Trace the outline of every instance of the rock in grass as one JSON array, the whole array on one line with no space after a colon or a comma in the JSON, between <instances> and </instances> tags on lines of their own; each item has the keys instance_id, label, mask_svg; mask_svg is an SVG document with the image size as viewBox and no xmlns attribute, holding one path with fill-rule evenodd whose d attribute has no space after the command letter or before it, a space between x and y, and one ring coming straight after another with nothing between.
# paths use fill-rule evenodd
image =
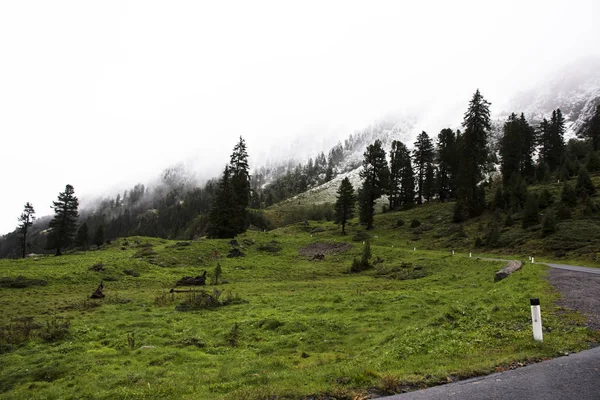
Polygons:
<instances>
[{"instance_id":1,"label":"rock in grass","mask_svg":"<svg viewBox=\"0 0 600 400\"><path fill-rule=\"evenodd\" d=\"M495 274L495 282L497 282L507 277L514 272L518 270L522 267L522 262L520 261L510 261L506 266Z\"/></svg>"}]
</instances>

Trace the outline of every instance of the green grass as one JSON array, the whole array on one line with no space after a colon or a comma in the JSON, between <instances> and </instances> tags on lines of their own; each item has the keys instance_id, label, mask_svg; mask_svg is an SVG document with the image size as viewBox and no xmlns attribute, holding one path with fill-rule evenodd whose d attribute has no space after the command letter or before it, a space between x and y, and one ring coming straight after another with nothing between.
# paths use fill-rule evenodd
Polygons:
<instances>
[{"instance_id":1,"label":"green grass","mask_svg":"<svg viewBox=\"0 0 600 400\"><path fill-rule=\"evenodd\" d=\"M359 274L347 274L352 258L361 255L362 241L344 255L326 255L325 261L311 261L297 253L300 248L312 242L349 241L357 226L350 227L351 235L341 237L335 224L311 222L311 228L321 226L324 232L314 233L300 224L266 233L250 232L238 238L256 241L242 250L246 257L226 258L231 246L226 240L201 240L182 247L173 242L149 238L122 238L105 250L27 260L0 260L0 276L44 279L48 285L23 288L0 288L0 326L14 325L17 318L29 315L41 324L65 317L71 324L66 338L48 341L34 335L22 344L3 345L0 357L0 399L38 398L55 399L84 398L154 398L227 399L300 398L314 394L348 399L366 393L392 393L404 387L414 388L437 384L451 379L489 373L510 362L544 358L584 349L599 336L583 327L583 317L553 306L558 296L544 278L547 267L531 264L508 279L494 284L494 273L503 263L486 262L440 251L411 250L413 243L401 229L386 228L381 218L372 240L372 254L385 260L378 267ZM240 296L244 303L191 312L175 311L175 307L186 299L187 293L167 294L179 278L212 271L219 261L226 284L205 287ZM545 331L544 344L532 341L529 297L541 298ZM384 272L401 268L402 262L427 273L422 279L389 280ZM258 250L260 245L276 240L283 249L276 253ZM103 300L88 299L102 279L105 287ZM89 270L102 262L102 271Z\"/></svg>"}]
</instances>

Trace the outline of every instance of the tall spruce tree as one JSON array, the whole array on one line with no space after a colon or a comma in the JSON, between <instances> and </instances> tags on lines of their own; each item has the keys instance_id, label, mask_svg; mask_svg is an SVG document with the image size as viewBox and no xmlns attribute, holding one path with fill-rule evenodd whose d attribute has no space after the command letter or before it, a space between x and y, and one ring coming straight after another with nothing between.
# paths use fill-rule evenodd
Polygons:
<instances>
[{"instance_id":1,"label":"tall spruce tree","mask_svg":"<svg viewBox=\"0 0 600 400\"><path fill-rule=\"evenodd\" d=\"M101 224L97 227L94 237L94 244L99 247L103 245L105 240L104 235L104 226L105 225Z\"/></svg>"},{"instance_id":2,"label":"tall spruce tree","mask_svg":"<svg viewBox=\"0 0 600 400\"><path fill-rule=\"evenodd\" d=\"M356 197L354 193L354 189L348 177L345 177L342 181L337 191L337 197L335 205L336 218L335 222L342 225L342 235L346 235L345 228L346 224L349 219L353 218L355 205L356 201Z\"/></svg>"},{"instance_id":3,"label":"tall spruce tree","mask_svg":"<svg viewBox=\"0 0 600 400\"><path fill-rule=\"evenodd\" d=\"M543 162L547 163L553 173L560 165L564 154L564 146L565 121L560 109L558 109L553 111L550 123L545 118L540 124L539 130L540 152L540 158Z\"/></svg>"},{"instance_id":4,"label":"tall spruce tree","mask_svg":"<svg viewBox=\"0 0 600 400\"><path fill-rule=\"evenodd\" d=\"M231 175L231 184L233 192L235 207L233 215L234 223L236 227L236 233L242 233L247 229L248 223L248 218L246 208L249 206L251 190L248 160L248 155L244 139L240 136L239 142L235 146L231 155L230 160L229 171Z\"/></svg>"},{"instance_id":5,"label":"tall spruce tree","mask_svg":"<svg viewBox=\"0 0 600 400\"><path fill-rule=\"evenodd\" d=\"M409 153L405 146L401 141L394 140L391 144L389 169L390 167L390 174L388 195L389 203L389 210L396 210L401 204L401 172L403 165L403 155Z\"/></svg>"},{"instance_id":6,"label":"tall spruce tree","mask_svg":"<svg viewBox=\"0 0 600 400\"><path fill-rule=\"evenodd\" d=\"M402 153L401 160L401 168L400 172L401 188L400 195L402 207L404 209L409 209L414 207L415 195L415 182L414 171L411 159L410 154L405 147L406 151Z\"/></svg>"},{"instance_id":7,"label":"tall spruce tree","mask_svg":"<svg viewBox=\"0 0 600 400\"><path fill-rule=\"evenodd\" d=\"M433 163L429 163L426 169L425 178L423 186L423 195L426 201L430 201L434 198L436 193L435 170Z\"/></svg>"},{"instance_id":8,"label":"tall spruce tree","mask_svg":"<svg viewBox=\"0 0 600 400\"><path fill-rule=\"evenodd\" d=\"M523 150L523 138L520 123L520 121L515 113L512 113L504 124L503 127L503 133L500 142L500 147L499 152L501 160L501 171L504 188L510 187L515 183L510 179L515 179L519 173L521 175L521 165Z\"/></svg>"},{"instance_id":9,"label":"tall spruce tree","mask_svg":"<svg viewBox=\"0 0 600 400\"><path fill-rule=\"evenodd\" d=\"M28 201L24 207L23 212L18 219L19 223L18 230L21 235L21 239L20 244L22 252L22 256L24 259L26 255L27 243L27 234L29 229L33 224L35 220L35 211L32 205Z\"/></svg>"},{"instance_id":10,"label":"tall spruce tree","mask_svg":"<svg viewBox=\"0 0 600 400\"><path fill-rule=\"evenodd\" d=\"M439 131L436 148L437 176L436 182L437 184L437 190L440 201L444 201L453 196L456 188L456 177L459 158L457 151L456 135L452 129L447 128Z\"/></svg>"},{"instance_id":11,"label":"tall spruce tree","mask_svg":"<svg viewBox=\"0 0 600 400\"><path fill-rule=\"evenodd\" d=\"M461 138L461 160L459 172L458 187L458 200L457 209L460 210L463 218L469 216L473 217L478 215L484 210L485 200L481 195L481 190L477 189L479 184L483 178L483 172L488 160L488 151L487 140L491 128L490 121L490 113L489 109L490 103L484 99L478 89L470 101L468 109L464 116L463 126L465 130ZM458 220L456 213L455 211L455 220Z\"/></svg>"},{"instance_id":12,"label":"tall spruce tree","mask_svg":"<svg viewBox=\"0 0 600 400\"><path fill-rule=\"evenodd\" d=\"M593 151L596 152L600 149L600 103L596 107L594 115L583 126L579 134L585 137L591 142Z\"/></svg>"},{"instance_id":13,"label":"tall spruce tree","mask_svg":"<svg viewBox=\"0 0 600 400\"><path fill-rule=\"evenodd\" d=\"M216 192L212 206L209 213L209 221L207 229L207 235L211 238L233 238L239 230L238 222L236 219L238 211L238 205L234 198L234 193L229 166L226 166Z\"/></svg>"},{"instance_id":14,"label":"tall spruce tree","mask_svg":"<svg viewBox=\"0 0 600 400\"><path fill-rule=\"evenodd\" d=\"M60 192L58 196L58 201L54 201L52 208L54 207L55 215L49 224L50 231L48 237L50 248L56 248L56 257L62 254L61 250L71 245L75 236L77 229L78 207L79 203L77 198L74 194L74 189L72 185L67 184L64 192Z\"/></svg>"},{"instance_id":15,"label":"tall spruce tree","mask_svg":"<svg viewBox=\"0 0 600 400\"><path fill-rule=\"evenodd\" d=\"M519 125L522 137L521 144L520 171L525 180L531 183L535 180L535 166L533 158L537 141L535 129L527 122L523 113L522 112L519 121Z\"/></svg>"},{"instance_id":16,"label":"tall spruce tree","mask_svg":"<svg viewBox=\"0 0 600 400\"><path fill-rule=\"evenodd\" d=\"M390 174L385 153L380 140L376 140L373 144L368 146L364 154L363 167L359 174L363 181L358 197L360 214L359 212L360 222L366 225L367 229L372 229L375 210L375 201L385 194L388 188Z\"/></svg>"},{"instance_id":17,"label":"tall spruce tree","mask_svg":"<svg viewBox=\"0 0 600 400\"><path fill-rule=\"evenodd\" d=\"M413 155L413 164L416 171L417 182L418 184L417 200L418 204L422 204L424 193L427 168L433 163L434 155L434 147L431 140L424 130L422 133L418 135L414 144Z\"/></svg>"}]
</instances>

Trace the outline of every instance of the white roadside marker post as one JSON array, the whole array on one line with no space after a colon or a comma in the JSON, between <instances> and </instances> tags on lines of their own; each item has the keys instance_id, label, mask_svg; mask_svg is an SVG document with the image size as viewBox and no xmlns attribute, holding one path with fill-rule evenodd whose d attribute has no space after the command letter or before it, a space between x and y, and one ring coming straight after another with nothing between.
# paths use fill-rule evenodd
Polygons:
<instances>
[{"instance_id":1,"label":"white roadside marker post","mask_svg":"<svg viewBox=\"0 0 600 400\"><path fill-rule=\"evenodd\" d=\"M413 251L416 251L416 247L415 248L414 246Z\"/></svg>"},{"instance_id":2,"label":"white roadside marker post","mask_svg":"<svg viewBox=\"0 0 600 400\"><path fill-rule=\"evenodd\" d=\"M454 249L453 251L452 249L452 255L456 254L455 253Z\"/></svg>"},{"instance_id":3,"label":"white roadside marker post","mask_svg":"<svg viewBox=\"0 0 600 400\"><path fill-rule=\"evenodd\" d=\"M469 255L470 259L472 257L472 253L470 251Z\"/></svg>"},{"instance_id":4,"label":"white roadside marker post","mask_svg":"<svg viewBox=\"0 0 600 400\"><path fill-rule=\"evenodd\" d=\"M534 258L532 255L531 260L532 265L534 262Z\"/></svg>"},{"instance_id":5,"label":"white roadside marker post","mask_svg":"<svg viewBox=\"0 0 600 400\"><path fill-rule=\"evenodd\" d=\"M538 298L532 298L530 300L532 317L533 333L534 340L542 342L543 341L542 324L541 317L540 302Z\"/></svg>"}]
</instances>

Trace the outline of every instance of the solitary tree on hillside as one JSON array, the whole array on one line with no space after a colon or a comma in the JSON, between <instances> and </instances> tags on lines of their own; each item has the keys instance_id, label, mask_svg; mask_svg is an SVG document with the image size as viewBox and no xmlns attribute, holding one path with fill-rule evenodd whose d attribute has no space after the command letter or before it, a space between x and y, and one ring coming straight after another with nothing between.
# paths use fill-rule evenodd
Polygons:
<instances>
[{"instance_id":1,"label":"solitary tree on hillside","mask_svg":"<svg viewBox=\"0 0 600 400\"><path fill-rule=\"evenodd\" d=\"M18 229L22 236L21 242L22 252L22 256L24 259L26 254L27 240L27 235L29 227L32 226L35 219L35 211L32 205L28 202L24 205L24 210L18 219L19 222Z\"/></svg>"},{"instance_id":2,"label":"solitary tree on hillside","mask_svg":"<svg viewBox=\"0 0 600 400\"><path fill-rule=\"evenodd\" d=\"M416 175L418 184L417 200L418 204L422 204L424 194L426 175L428 167L432 166L434 155L434 147L431 140L424 130L422 133L418 135L417 139L414 144L413 155L413 164L416 171Z\"/></svg>"},{"instance_id":3,"label":"solitary tree on hillside","mask_svg":"<svg viewBox=\"0 0 600 400\"><path fill-rule=\"evenodd\" d=\"M244 139L240 137L239 142L235 145L230 158L229 172L231 176L231 184L233 192L235 207L232 217L234 218L234 223L236 227L236 233L241 233L245 231L248 225L246 211L250 201L251 190L248 159L248 155Z\"/></svg>"},{"instance_id":4,"label":"solitary tree on hillside","mask_svg":"<svg viewBox=\"0 0 600 400\"><path fill-rule=\"evenodd\" d=\"M345 226L348 220L354 216L354 212L356 197L354 193L354 189L348 177L345 177L342 181L337 192L337 199L335 204L336 218L336 223L342 224L342 235L346 235Z\"/></svg>"},{"instance_id":5,"label":"solitary tree on hillside","mask_svg":"<svg viewBox=\"0 0 600 400\"><path fill-rule=\"evenodd\" d=\"M389 171L385 154L380 140L376 140L373 144L368 146L364 154L363 167L359 174L363 181L362 187L359 191L359 196L360 222L366 225L368 229L372 229L375 210L375 201L387 192L389 180Z\"/></svg>"},{"instance_id":6,"label":"solitary tree on hillside","mask_svg":"<svg viewBox=\"0 0 600 400\"><path fill-rule=\"evenodd\" d=\"M54 207L55 215L49 224L50 231L48 236L50 248L56 248L56 256L62 255L61 250L72 243L76 233L77 228L78 208L78 199L74 195L74 189L72 185L67 184L64 192L60 192L58 196L58 201L54 201L52 208Z\"/></svg>"},{"instance_id":7,"label":"solitary tree on hillside","mask_svg":"<svg viewBox=\"0 0 600 400\"><path fill-rule=\"evenodd\" d=\"M487 139L491 128L490 121L490 113L489 109L490 103L484 99L478 89L470 101L468 110L465 114L463 124L465 130L461 138L462 155L459 172L457 210L465 210L459 213L455 212L455 220L460 220L460 213L463 218L469 216L473 217L478 215L483 211L485 199L482 195L481 190L477 187L483 178L483 172L488 160L488 156Z\"/></svg>"}]
</instances>

